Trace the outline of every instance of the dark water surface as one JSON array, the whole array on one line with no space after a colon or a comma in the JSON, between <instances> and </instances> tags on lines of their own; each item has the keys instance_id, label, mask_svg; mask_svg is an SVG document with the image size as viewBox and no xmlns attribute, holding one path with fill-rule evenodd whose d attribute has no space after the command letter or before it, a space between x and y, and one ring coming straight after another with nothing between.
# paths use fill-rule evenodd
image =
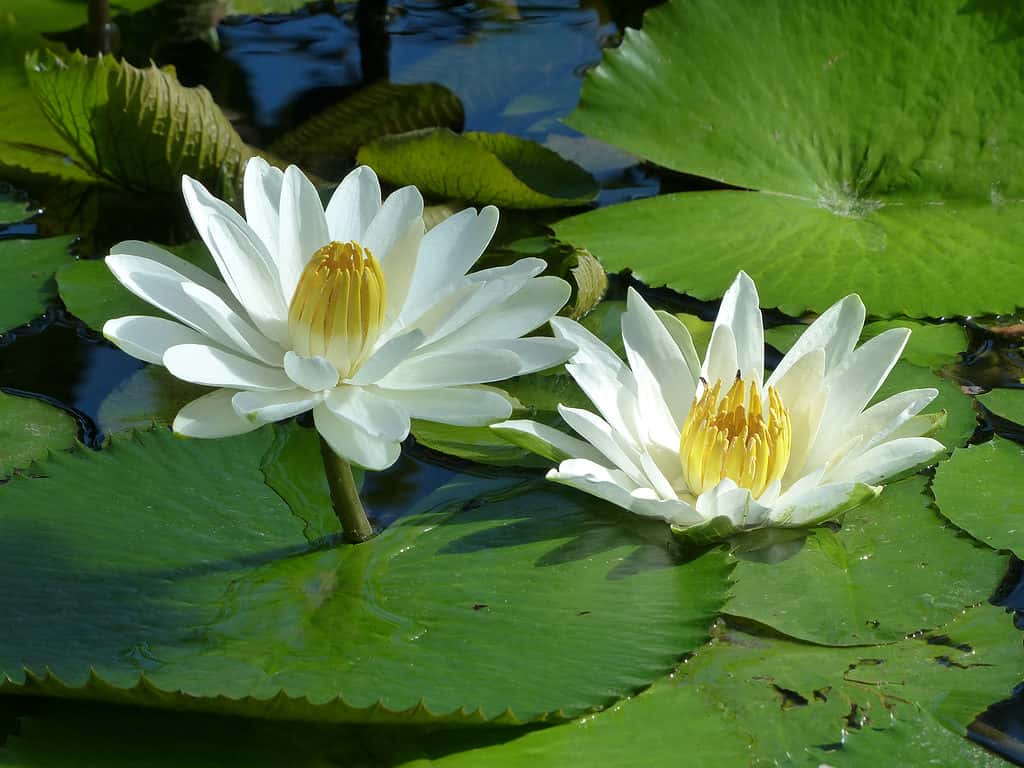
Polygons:
<instances>
[{"instance_id":1,"label":"dark water surface","mask_svg":"<svg viewBox=\"0 0 1024 768\"><path fill-rule=\"evenodd\" d=\"M710 188L710 182L641 166L630 156L580 136L559 121L575 107L584 72L599 62L602 48L616 43L626 22L635 24L646 2L579 0L390 3L385 24L364 31L364 61L353 5L321 2L295 14L232 18L217 27L221 56L211 55L208 44L139 36L124 43L126 57L175 64L184 83L207 85L249 143L262 146L349 94L366 81L386 78L395 83L442 82L464 102L467 130L503 131L534 139L579 162L602 182L599 205L669 191ZM39 321L0 338L0 389L36 395L73 413L81 425L83 441L95 448L103 442L96 422L101 402L143 364L119 351L57 306ZM133 198L111 191L65 188L29 188L34 200L50 208L30 223L0 229L0 238L79 232L78 256L101 258L116 241L130 238L172 243L194 238L179 200ZM389 524L463 465L415 446L390 471L368 474L364 497L377 525ZM980 324L968 324L970 346L962 364L953 373L965 386L983 388L1019 383L1024 363L1018 344L985 332ZM1011 691L1014 681L1007 680L1008 700L995 705L972 730L975 740L1024 764L1024 691ZM1024 570L1016 560L996 601L1014 610L1024 610ZM977 440L995 433L1024 442L1020 427L991 418L980 425ZM717 304L685 300L684 310L712 318ZM123 26L126 39L142 21ZM655 301L665 292L650 291Z\"/></svg>"}]
</instances>

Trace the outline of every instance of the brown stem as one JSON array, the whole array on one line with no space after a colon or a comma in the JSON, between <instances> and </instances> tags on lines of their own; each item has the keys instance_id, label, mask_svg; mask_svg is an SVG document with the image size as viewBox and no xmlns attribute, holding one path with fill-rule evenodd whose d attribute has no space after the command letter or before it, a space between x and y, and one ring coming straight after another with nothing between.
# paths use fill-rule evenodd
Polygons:
<instances>
[{"instance_id":1,"label":"brown stem","mask_svg":"<svg viewBox=\"0 0 1024 768\"><path fill-rule=\"evenodd\" d=\"M321 436L320 441L321 453L335 513L341 525L345 537L349 542L358 544L366 541L374 536L374 531L368 520L360 498L350 464L335 453Z\"/></svg>"}]
</instances>

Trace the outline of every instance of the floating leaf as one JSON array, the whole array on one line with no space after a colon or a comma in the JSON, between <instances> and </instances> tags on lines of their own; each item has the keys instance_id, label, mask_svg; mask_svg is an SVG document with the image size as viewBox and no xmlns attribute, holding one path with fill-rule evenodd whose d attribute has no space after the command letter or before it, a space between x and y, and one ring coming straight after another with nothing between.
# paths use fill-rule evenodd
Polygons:
<instances>
[{"instance_id":1,"label":"floating leaf","mask_svg":"<svg viewBox=\"0 0 1024 768\"><path fill-rule=\"evenodd\" d=\"M961 12L963 0L917 0L897 4L876 0L842 6L829 3L803 4L796 10L785 0L752 4L739 0L672 0L648 13L642 31L629 30L621 47L605 52L603 64L588 74L570 126L667 167L755 191L719 191L678 194L609 207L563 221L554 228L559 238L589 249L611 272L630 268L638 279L706 299L720 297L741 268L749 272L758 285L763 304L796 316L807 308L819 312L849 292L858 291L875 314L920 317L1008 312L1019 306L1024 264L1018 257L1024 226L1018 207L1024 194L1024 145L1015 137L1024 116L1024 41L1001 42L998 16Z\"/></svg>"},{"instance_id":2,"label":"floating leaf","mask_svg":"<svg viewBox=\"0 0 1024 768\"><path fill-rule=\"evenodd\" d=\"M1024 449L1019 444L996 436L989 442L956 450L950 460L939 467L933 485L933 490L941 513L955 524L994 549L1013 551L1020 558L1024 553Z\"/></svg>"},{"instance_id":3,"label":"floating leaf","mask_svg":"<svg viewBox=\"0 0 1024 768\"><path fill-rule=\"evenodd\" d=\"M478 204L492 204L502 207L527 209L582 205L592 200L598 192L597 183L585 170L534 142L507 134L471 132L460 135L446 129L428 129L379 139L362 147L358 154L358 162L372 167L383 178L396 185L414 184L424 192L442 198L455 198Z\"/></svg>"},{"instance_id":4,"label":"floating leaf","mask_svg":"<svg viewBox=\"0 0 1024 768\"><path fill-rule=\"evenodd\" d=\"M993 701L1004 698L1024 673L1020 636L1003 610L985 605L972 609L939 630L875 648L827 648L727 629L681 668L678 674L608 711L577 722L510 736L503 744L490 734L455 741L463 750L432 762L439 768L486 765L490 768L518 766L613 765L625 768L666 768L683 764L735 766L766 765L808 766L930 765L996 768L1004 762L963 738L967 725Z\"/></svg>"},{"instance_id":5,"label":"floating leaf","mask_svg":"<svg viewBox=\"0 0 1024 768\"><path fill-rule=\"evenodd\" d=\"M979 547L947 526L931 508L923 476L888 485L881 496L847 513L838 534L826 527L813 529L805 541L792 545L799 550L779 562L741 558L734 573L733 597L725 611L761 623L795 638L826 645L865 645L895 641L918 630L935 628L951 620L966 607L990 598L1006 571L1007 560ZM787 546L778 545L781 556Z\"/></svg>"},{"instance_id":6,"label":"floating leaf","mask_svg":"<svg viewBox=\"0 0 1024 768\"><path fill-rule=\"evenodd\" d=\"M73 181L91 181L93 176L68 158L71 148L51 124L37 104L25 72L24 63L26 53L53 44L19 26L10 18L0 13L0 167L9 178L33 175L41 175Z\"/></svg>"},{"instance_id":7,"label":"floating leaf","mask_svg":"<svg viewBox=\"0 0 1024 768\"><path fill-rule=\"evenodd\" d=\"M109 55L91 59L77 52L65 57L47 51L27 57L26 69L32 90L46 116L71 147L79 163L97 177L135 190L175 191L183 174L195 177L220 196L230 198L239 185L246 160L252 155L204 87L186 88L179 83L172 69L138 69Z\"/></svg>"},{"instance_id":8,"label":"floating leaf","mask_svg":"<svg viewBox=\"0 0 1024 768\"><path fill-rule=\"evenodd\" d=\"M4 0L3 10L13 14L24 28L35 32L52 33L71 29L86 24L88 19L88 3L83 0ZM160 0L114 0L111 5L113 13L126 12L135 12L156 4Z\"/></svg>"},{"instance_id":9,"label":"floating leaf","mask_svg":"<svg viewBox=\"0 0 1024 768\"><path fill-rule=\"evenodd\" d=\"M902 319L868 323L863 330L861 339L865 341L891 328L907 328L911 330L911 335L901 357L906 362L933 370L937 370L957 360L960 354L966 350L967 338L963 327L954 323L925 323Z\"/></svg>"},{"instance_id":10,"label":"floating leaf","mask_svg":"<svg viewBox=\"0 0 1024 768\"><path fill-rule=\"evenodd\" d=\"M977 400L987 409L1001 418L1024 425L1024 390L1009 388L1000 388L977 396Z\"/></svg>"},{"instance_id":11,"label":"floating leaf","mask_svg":"<svg viewBox=\"0 0 1024 768\"><path fill-rule=\"evenodd\" d=\"M282 136L271 145L271 152L302 166L324 159L343 159L353 156L359 147L381 136L434 127L461 128L464 118L463 108L457 96L442 85L432 83L400 85L381 81L362 89L343 101L328 108Z\"/></svg>"},{"instance_id":12,"label":"floating leaf","mask_svg":"<svg viewBox=\"0 0 1024 768\"><path fill-rule=\"evenodd\" d=\"M78 424L69 414L37 399L0 393L0 478L9 474L16 468L27 468L35 461L45 459L50 451L61 450L75 445L78 432Z\"/></svg>"},{"instance_id":13,"label":"floating leaf","mask_svg":"<svg viewBox=\"0 0 1024 768\"><path fill-rule=\"evenodd\" d=\"M42 314L50 303L56 299L54 274L57 269L72 258L68 249L73 237L56 237L43 239L20 239L0 241L0 331L6 331L29 322Z\"/></svg>"},{"instance_id":14,"label":"floating leaf","mask_svg":"<svg viewBox=\"0 0 1024 768\"><path fill-rule=\"evenodd\" d=\"M59 269L57 276L57 281L61 298L71 313L99 332L108 319L129 315L141 315L162 316L159 310L134 296L118 282L102 260L77 260ZM205 246L199 241L193 241L182 245L167 248L177 255L215 275L219 274Z\"/></svg>"},{"instance_id":15,"label":"floating leaf","mask_svg":"<svg viewBox=\"0 0 1024 768\"><path fill-rule=\"evenodd\" d=\"M184 441L163 430L113 438L107 450L55 456L41 466L45 479L18 478L0 488L3 582L0 609L8 619L0 645L0 669L10 680L4 688L282 718L394 720L518 721L570 717L609 703L650 683L702 642L724 599L729 568L721 551L683 559L663 523L624 517L613 508L545 484L468 479L444 488L368 544L353 546L330 540L308 543L304 517L293 514L265 483L261 465L276 431L268 427L240 438Z\"/></svg>"},{"instance_id":16,"label":"floating leaf","mask_svg":"<svg viewBox=\"0 0 1024 768\"><path fill-rule=\"evenodd\" d=\"M429 449L470 461L497 466L512 466L546 468L550 465L527 450L507 441L489 427L470 427L449 425L432 422L415 420L412 425L412 434L418 443Z\"/></svg>"},{"instance_id":17,"label":"floating leaf","mask_svg":"<svg viewBox=\"0 0 1024 768\"><path fill-rule=\"evenodd\" d=\"M21 222L37 212L27 205L23 197L13 190L5 189L0 183L0 226Z\"/></svg>"}]
</instances>

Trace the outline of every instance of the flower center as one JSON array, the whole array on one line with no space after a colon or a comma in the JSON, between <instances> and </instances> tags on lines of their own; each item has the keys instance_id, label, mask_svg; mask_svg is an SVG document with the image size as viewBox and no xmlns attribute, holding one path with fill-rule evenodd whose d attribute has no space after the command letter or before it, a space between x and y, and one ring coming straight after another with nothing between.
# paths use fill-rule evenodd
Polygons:
<instances>
[{"instance_id":1,"label":"flower center","mask_svg":"<svg viewBox=\"0 0 1024 768\"><path fill-rule=\"evenodd\" d=\"M302 356L325 356L338 370L342 378L352 375L369 355L383 325L385 302L385 284L380 265L370 251L353 242L331 242L315 252L301 275L290 304L288 323L290 340L294 351Z\"/></svg>"},{"instance_id":2,"label":"flower center","mask_svg":"<svg viewBox=\"0 0 1024 768\"><path fill-rule=\"evenodd\" d=\"M725 477L731 479L739 486L750 490L754 498L758 498L768 486L783 475L790 457L791 439L791 424L789 414L776 390L769 386L767 409L755 382L748 385L738 377L724 396L720 398L721 380L696 398L683 428L680 443L680 456L686 483L692 493L698 495L712 488Z\"/></svg>"}]
</instances>

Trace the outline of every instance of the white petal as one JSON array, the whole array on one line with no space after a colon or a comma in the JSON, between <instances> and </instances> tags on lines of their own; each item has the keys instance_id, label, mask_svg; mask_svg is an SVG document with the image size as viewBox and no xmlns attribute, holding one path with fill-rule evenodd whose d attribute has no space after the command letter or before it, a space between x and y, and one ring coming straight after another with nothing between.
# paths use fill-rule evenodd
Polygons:
<instances>
[{"instance_id":1,"label":"white petal","mask_svg":"<svg viewBox=\"0 0 1024 768\"><path fill-rule=\"evenodd\" d=\"M417 389L486 383L510 378L518 374L520 367L520 358L508 350L466 347L450 352L443 351L425 354L418 354L403 361L377 383L382 387L392 389Z\"/></svg>"},{"instance_id":2,"label":"white petal","mask_svg":"<svg viewBox=\"0 0 1024 768\"><path fill-rule=\"evenodd\" d=\"M181 280L194 282L213 292L237 311L242 308L225 283L204 270L168 251L146 242L129 240L118 243L111 248L110 255L126 255L150 260L164 267L163 274L175 273Z\"/></svg>"},{"instance_id":3,"label":"white petal","mask_svg":"<svg viewBox=\"0 0 1024 768\"><path fill-rule=\"evenodd\" d=\"M369 224L362 239L362 245L369 249L380 262L383 267L393 246L404 237L412 224L423 217L423 200L419 191L413 186L406 186L392 193L383 203L379 211Z\"/></svg>"},{"instance_id":4,"label":"white petal","mask_svg":"<svg viewBox=\"0 0 1024 768\"><path fill-rule=\"evenodd\" d=\"M205 336L183 325L168 319L144 316L128 316L109 320L103 325L103 335L114 344L128 354L145 362L163 365L163 355L168 348L182 344L203 344L208 342Z\"/></svg>"},{"instance_id":5,"label":"white petal","mask_svg":"<svg viewBox=\"0 0 1024 768\"><path fill-rule=\"evenodd\" d=\"M217 215L230 221L241 229L250 231L263 249L265 253L269 253L247 223L237 211L228 204L212 195L201 183L186 175L182 175L182 193L194 224L201 237L205 240L208 227L208 220L211 215Z\"/></svg>"},{"instance_id":6,"label":"white petal","mask_svg":"<svg viewBox=\"0 0 1024 768\"><path fill-rule=\"evenodd\" d=\"M392 338L379 347L375 351L349 380L351 384L363 386L377 382L389 373L403 361L423 343L424 335L422 331L415 329L402 335Z\"/></svg>"},{"instance_id":7,"label":"white petal","mask_svg":"<svg viewBox=\"0 0 1024 768\"><path fill-rule=\"evenodd\" d=\"M869 500L878 494L881 489L866 484L851 482L842 482L808 488L799 493L786 493L774 504L771 513L772 524L784 527L797 527L811 525L832 518Z\"/></svg>"},{"instance_id":8,"label":"white petal","mask_svg":"<svg viewBox=\"0 0 1024 768\"><path fill-rule=\"evenodd\" d=\"M342 386L329 391L324 402L331 411L356 425L371 435L394 441L402 441L408 436L410 428L410 417L404 408L395 401L372 393L364 388L352 386Z\"/></svg>"},{"instance_id":9,"label":"white petal","mask_svg":"<svg viewBox=\"0 0 1024 768\"><path fill-rule=\"evenodd\" d=\"M547 263L542 259L535 257L526 257L508 265L488 268L468 273L465 279L483 283L501 279L523 279L535 277L547 269Z\"/></svg>"},{"instance_id":10,"label":"white petal","mask_svg":"<svg viewBox=\"0 0 1024 768\"><path fill-rule=\"evenodd\" d=\"M571 286L559 277L544 276L531 279L511 296L464 325L446 338L446 346L471 343L488 339L515 339L534 330L548 321L565 305L571 294Z\"/></svg>"},{"instance_id":11,"label":"white petal","mask_svg":"<svg viewBox=\"0 0 1024 768\"><path fill-rule=\"evenodd\" d=\"M906 471L929 463L945 450L943 445L934 439L925 437L912 437L893 440L877 446L844 463L828 474L830 481L850 481L875 485Z\"/></svg>"},{"instance_id":12,"label":"white petal","mask_svg":"<svg viewBox=\"0 0 1024 768\"><path fill-rule=\"evenodd\" d=\"M260 423L251 421L239 415L232 406L232 401L235 391L228 389L219 389L190 402L179 411L173 422L173 431L184 436L203 438L217 438L234 436L250 432L260 427Z\"/></svg>"},{"instance_id":13,"label":"white petal","mask_svg":"<svg viewBox=\"0 0 1024 768\"><path fill-rule=\"evenodd\" d=\"M702 369L702 376L706 382L708 387L713 387L717 381L723 381L723 391L727 389L735 379L739 370L736 344L731 328L727 325L716 325L713 329L712 334Z\"/></svg>"},{"instance_id":14,"label":"white petal","mask_svg":"<svg viewBox=\"0 0 1024 768\"><path fill-rule=\"evenodd\" d=\"M852 294L839 301L827 310L808 327L785 356L766 383L771 386L798 360L811 351L819 348L825 351L825 370L828 375L853 349L861 333L865 316L865 308L859 296Z\"/></svg>"},{"instance_id":15,"label":"white petal","mask_svg":"<svg viewBox=\"0 0 1024 768\"><path fill-rule=\"evenodd\" d=\"M867 450L881 443L908 421L915 416L937 397L939 391L932 387L901 392L869 407L852 421L843 439L847 439L861 435L864 439L861 450Z\"/></svg>"},{"instance_id":16,"label":"white petal","mask_svg":"<svg viewBox=\"0 0 1024 768\"><path fill-rule=\"evenodd\" d=\"M261 334L217 296L203 287L193 283L183 283L181 288L232 341L235 347L250 356L270 366L281 367L284 351L278 344Z\"/></svg>"},{"instance_id":17,"label":"white petal","mask_svg":"<svg viewBox=\"0 0 1024 768\"><path fill-rule=\"evenodd\" d=\"M860 414L864 407L878 390L897 361L909 337L910 331L904 328L893 328L875 336L849 355L826 376L826 382L829 392L819 431L809 458L810 466L816 466L824 460L846 432L850 421Z\"/></svg>"},{"instance_id":18,"label":"white petal","mask_svg":"<svg viewBox=\"0 0 1024 768\"><path fill-rule=\"evenodd\" d=\"M606 459L623 472L637 485L646 485L646 477L640 467L640 453L620 439L608 423L595 414L585 410L558 405L558 411L568 426L603 454Z\"/></svg>"},{"instance_id":19,"label":"white petal","mask_svg":"<svg viewBox=\"0 0 1024 768\"><path fill-rule=\"evenodd\" d=\"M268 164L263 158L256 156L249 160L245 169L243 189L244 204L247 222L263 243L270 254L277 253L279 221L279 210L283 178L283 171Z\"/></svg>"},{"instance_id":20,"label":"white petal","mask_svg":"<svg viewBox=\"0 0 1024 768\"><path fill-rule=\"evenodd\" d=\"M438 293L454 280L464 275L479 258L492 238L498 224L498 209L488 205L479 214L471 208L460 211L442 222L425 234L421 243L419 257L402 316L403 321L411 321L423 313L433 302Z\"/></svg>"},{"instance_id":21,"label":"white petal","mask_svg":"<svg viewBox=\"0 0 1024 768\"><path fill-rule=\"evenodd\" d=\"M294 384L312 392L319 392L335 387L339 381L339 372L327 358L321 356L305 357L290 351L284 355L284 368L287 375Z\"/></svg>"},{"instance_id":22,"label":"white petal","mask_svg":"<svg viewBox=\"0 0 1024 768\"><path fill-rule=\"evenodd\" d=\"M642 516L662 519L671 524L686 527L694 526L703 522L703 518L697 510L689 504L676 498L659 499L639 498L634 491L631 506L631 511Z\"/></svg>"},{"instance_id":23,"label":"white petal","mask_svg":"<svg viewBox=\"0 0 1024 768\"><path fill-rule=\"evenodd\" d=\"M387 252L379 259L386 286L385 305L385 323L390 324L396 321L405 304L413 273L416 267L424 226L422 218L417 218L412 220L393 242Z\"/></svg>"},{"instance_id":24,"label":"white petal","mask_svg":"<svg viewBox=\"0 0 1024 768\"><path fill-rule=\"evenodd\" d=\"M577 345L578 350L572 359L572 364L599 365L615 372L625 368L625 364L609 347L580 324L575 321L562 317L556 317L551 319L551 325L556 337L568 339Z\"/></svg>"},{"instance_id":25,"label":"white petal","mask_svg":"<svg viewBox=\"0 0 1024 768\"><path fill-rule=\"evenodd\" d=\"M232 399L232 405L239 415L258 424L274 422L295 416L310 410L322 400L322 396L300 388L290 390L265 392L247 391L238 392Z\"/></svg>"},{"instance_id":26,"label":"white petal","mask_svg":"<svg viewBox=\"0 0 1024 768\"><path fill-rule=\"evenodd\" d=\"M268 367L217 348L195 344L183 344L168 348L163 357L163 363L173 375L184 380L208 386L263 390L279 390L292 389L294 385L281 369Z\"/></svg>"},{"instance_id":27,"label":"white petal","mask_svg":"<svg viewBox=\"0 0 1024 768\"><path fill-rule=\"evenodd\" d=\"M737 487L733 480L725 478L715 486L698 497L696 503L696 508L703 520L711 520L718 517L726 517L736 528L750 528L762 526L767 523L770 511L769 507L759 503L753 499L749 489Z\"/></svg>"},{"instance_id":28,"label":"white petal","mask_svg":"<svg viewBox=\"0 0 1024 768\"><path fill-rule=\"evenodd\" d=\"M243 229L221 216L212 213L207 220L206 242L228 284L249 317L262 334L280 344L288 343L288 307L281 293L276 265L262 252L262 245L255 240L255 234L247 227Z\"/></svg>"},{"instance_id":29,"label":"white petal","mask_svg":"<svg viewBox=\"0 0 1024 768\"><path fill-rule=\"evenodd\" d=\"M577 439L549 426L530 420L510 420L496 424L491 427L509 441L552 461L559 462L572 458L582 458L600 465L608 462L605 456L587 442Z\"/></svg>"},{"instance_id":30,"label":"white petal","mask_svg":"<svg viewBox=\"0 0 1024 768\"><path fill-rule=\"evenodd\" d=\"M326 210L326 219L331 240L339 242L362 242L367 228L380 209L381 205L381 191L379 181L373 170L366 166L360 166L349 173L342 181L333 194Z\"/></svg>"},{"instance_id":31,"label":"white petal","mask_svg":"<svg viewBox=\"0 0 1024 768\"><path fill-rule=\"evenodd\" d=\"M400 404L412 418L461 426L483 426L508 418L512 411L512 405L506 394L494 388L466 386L416 390L379 390L378 394Z\"/></svg>"},{"instance_id":32,"label":"white petal","mask_svg":"<svg viewBox=\"0 0 1024 768\"><path fill-rule=\"evenodd\" d=\"M398 459L401 449L400 443L372 436L351 422L335 414L322 403L314 409L314 422L319 433L337 455L353 463L371 470L382 470L392 465Z\"/></svg>"},{"instance_id":33,"label":"white petal","mask_svg":"<svg viewBox=\"0 0 1024 768\"><path fill-rule=\"evenodd\" d=\"M625 474L617 470L607 468L597 463L584 459L569 459L562 462L557 469L550 470L546 475L547 479L572 487L626 509L630 510L634 502L631 492L637 487Z\"/></svg>"},{"instance_id":34,"label":"white petal","mask_svg":"<svg viewBox=\"0 0 1024 768\"><path fill-rule=\"evenodd\" d=\"M318 193L306 176L296 166L289 166L284 173L281 195L277 261L280 276L281 294L286 305L290 303L303 269L315 252L330 241L325 215Z\"/></svg>"},{"instance_id":35,"label":"white petal","mask_svg":"<svg viewBox=\"0 0 1024 768\"><path fill-rule=\"evenodd\" d=\"M828 393L824 385L825 352L819 348L811 351L795 362L774 385L789 413L791 428L791 441L790 456L782 483L788 486L805 473L807 458L818 432Z\"/></svg>"},{"instance_id":36,"label":"white petal","mask_svg":"<svg viewBox=\"0 0 1024 768\"><path fill-rule=\"evenodd\" d=\"M657 310L656 314L669 334L676 344L689 370L691 379L697 381L701 373L701 363L689 330L677 316L663 310Z\"/></svg>"},{"instance_id":37,"label":"white petal","mask_svg":"<svg viewBox=\"0 0 1024 768\"><path fill-rule=\"evenodd\" d=\"M514 354L519 361L519 369L516 375L522 375L548 369L563 363L577 350L576 345L569 340L543 337L531 337L506 340L492 340L485 343L487 349L496 350L506 350ZM460 345L459 349L467 348ZM445 344L444 349L450 349Z\"/></svg>"},{"instance_id":38,"label":"white petal","mask_svg":"<svg viewBox=\"0 0 1024 768\"><path fill-rule=\"evenodd\" d=\"M176 272L154 261L124 254L117 254L106 257L107 266L119 281L133 294L206 336L212 341L231 349L237 349L233 340L221 330L184 290L182 286L189 282Z\"/></svg>"},{"instance_id":39,"label":"white petal","mask_svg":"<svg viewBox=\"0 0 1024 768\"><path fill-rule=\"evenodd\" d=\"M630 366L637 383L640 412L651 438L661 444L678 448L681 428L691 408L696 390L696 384L677 344L656 314L635 290L630 288L627 297L627 309L621 319L623 341Z\"/></svg>"},{"instance_id":40,"label":"white petal","mask_svg":"<svg viewBox=\"0 0 1024 768\"><path fill-rule=\"evenodd\" d=\"M737 366L744 380L757 382L759 384L763 381L764 367L764 343L763 324L756 287L752 280L746 273L741 271L725 294L716 319L716 325L726 325L730 328L736 347Z\"/></svg>"}]
</instances>

